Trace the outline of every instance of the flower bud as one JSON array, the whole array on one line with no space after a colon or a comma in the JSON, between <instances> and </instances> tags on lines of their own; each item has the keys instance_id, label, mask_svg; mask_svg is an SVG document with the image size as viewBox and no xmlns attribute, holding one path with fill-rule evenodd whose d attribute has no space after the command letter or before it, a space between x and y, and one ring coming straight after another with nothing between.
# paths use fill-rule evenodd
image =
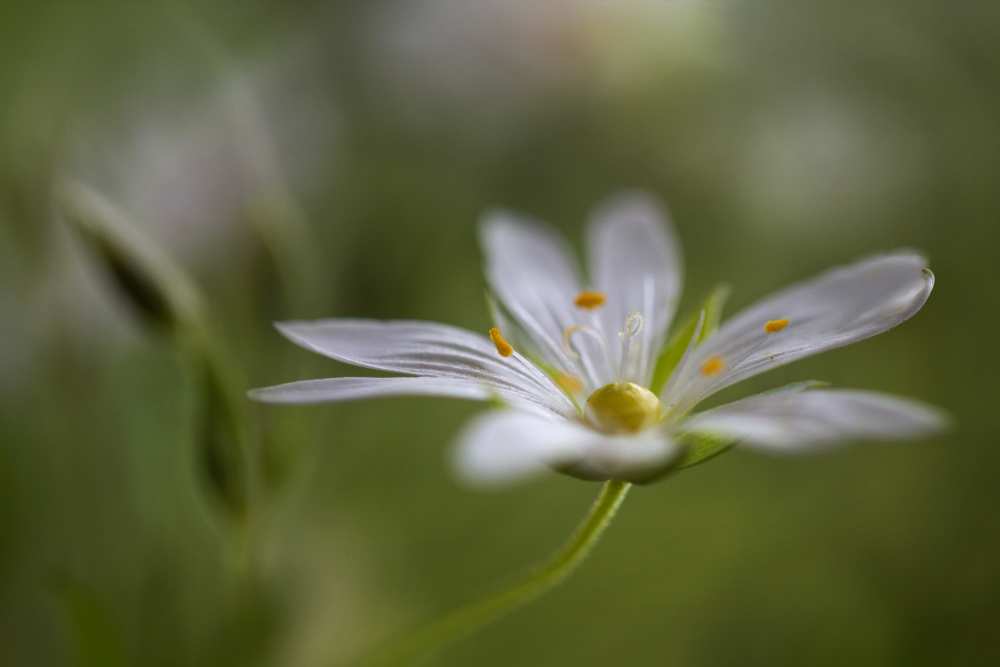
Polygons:
<instances>
[{"instance_id":1,"label":"flower bud","mask_svg":"<svg viewBox=\"0 0 1000 667\"><path fill-rule=\"evenodd\" d=\"M80 184L72 184L63 188L59 198L60 210L67 222L94 250L104 269L120 293L148 323L178 329L195 321L200 310L197 291L180 269L130 222L122 212L96 191Z\"/></svg>"},{"instance_id":2,"label":"flower bud","mask_svg":"<svg viewBox=\"0 0 1000 667\"><path fill-rule=\"evenodd\" d=\"M246 516L250 501L251 464L249 458L248 438L243 412L230 389L232 385L218 359L207 354L196 363L199 400L196 409L195 449L199 474L208 494L233 520L240 521Z\"/></svg>"}]
</instances>

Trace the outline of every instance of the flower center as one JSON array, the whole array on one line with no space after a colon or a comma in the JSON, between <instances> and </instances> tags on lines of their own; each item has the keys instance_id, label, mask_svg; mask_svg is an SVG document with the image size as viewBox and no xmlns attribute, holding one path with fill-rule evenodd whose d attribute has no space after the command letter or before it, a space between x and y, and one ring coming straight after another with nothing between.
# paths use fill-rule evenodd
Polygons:
<instances>
[{"instance_id":1,"label":"flower center","mask_svg":"<svg viewBox=\"0 0 1000 667\"><path fill-rule=\"evenodd\" d=\"M635 433L659 421L661 414L661 408L659 398L649 390L631 382L614 382L595 390L587 400L587 414L597 426L606 431Z\"/></svg>"}]
</instances>

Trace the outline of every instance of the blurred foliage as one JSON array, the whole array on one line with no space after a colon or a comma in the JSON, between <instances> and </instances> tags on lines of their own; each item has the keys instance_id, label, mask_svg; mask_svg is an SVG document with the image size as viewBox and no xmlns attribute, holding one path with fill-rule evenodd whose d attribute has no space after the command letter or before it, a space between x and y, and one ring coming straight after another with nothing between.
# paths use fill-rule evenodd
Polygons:
<instances>
[{"instance_id":1,"label":"blurred foliage","mask_svg":"<svg viewBox=\"0 0 1000 667\"><path fill-rule=\"evenodd\" d=\"M1000 281L994 268L1000 236L1000 84L1000 5L989 2L697 2L362 1L333 3L11 0L0 6L0 539L0 655L5 665L81 665L118 660L135 665L319 665L350 661L372 644L491 589L544 557L570 533L598 486L556 476L490 494L458 486L446 465L450 437L479 406L431 399L402 399L313 408L247 409L247 429L260 437L262 476L283 482L257 506L245 563L232 557L238 541L204 501L196 445L202 383L170 338L150 336L54 212L54 193L67 178L89 182L122 207L198 283L222 343L253 386L350 371L284 343L268 325L274 319L329 316L406 317L445 321L485 332L488 325L474 221L497 204L548 220L578 242L589 206L622 187L646 188L669 202L685 249L687 282L681 318L720 280L733 286L729 313L788 282L866 254L905 245L925 249L939 281L926 310L895 332L757 378L720 399L809 378L911 395L948 408L958 426L946 438L903 446L867 445L809 458L770 459L736 450L659 484L636 488L593 558L560 590L442 656L442 665L595 665L616 662L691 665L986 665L1000 662L1000 534L992 510L997 502L996 328L1000 323Z\"/></svg>"}]
</instances>

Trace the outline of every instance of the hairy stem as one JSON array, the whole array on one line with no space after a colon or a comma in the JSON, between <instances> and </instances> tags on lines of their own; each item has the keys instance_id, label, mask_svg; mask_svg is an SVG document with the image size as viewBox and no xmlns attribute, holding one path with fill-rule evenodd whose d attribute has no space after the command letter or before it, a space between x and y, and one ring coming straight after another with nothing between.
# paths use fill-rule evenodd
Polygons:
<instances>
[{"instance_id":1,"label":"hairy stem","mask_svg":"<svg viewBox=\"0 0 1000 667\"><path fill-rule=\"evenodd\" d=\"M626 495L631 484L613 480L605 483L585 518L568 541L549 561L510 588L493 594L455 610L404 638L398 643L370 656L363 664L380 666L412 664L431 655L449 644L474 633L516 609L538 598L566 579L587 557L609 524Z\"/></svg>"}]
</instances>

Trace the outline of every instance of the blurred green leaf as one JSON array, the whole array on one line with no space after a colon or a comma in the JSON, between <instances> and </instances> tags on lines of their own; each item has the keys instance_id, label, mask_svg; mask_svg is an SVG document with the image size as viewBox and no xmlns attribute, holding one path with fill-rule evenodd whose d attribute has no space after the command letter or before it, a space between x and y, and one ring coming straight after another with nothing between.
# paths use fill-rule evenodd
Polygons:
<instances>
[{"instance_id":1,"label":"blurred green leaf","mask_svg":"<svg viewBox=\"0 0 1000 667\"><path fill-rule=\"evenodd\" d=\"M204 315L201 297L195 285L180 268L102 195L80 184L65 186L61 194L62 209L67 220L92 246L119 290L151 324L165 325L178 335L176 342L193 361L199 397L197 410L195 439L200 475L210 496L237 522L245 520L249 507L252 475L249 436L236 374L226 355L216 343Z\"/></svg>"},{"instance_id":2,"label":"blurred green leaf","mask_svg":"<svg viewBox=\"0 0 1000 667\"><path fill-rule=\"evenodd\" d=\"M127 664L120 630L115 623L95 590L66 574L57 574L52 577L50 589L63 610L68 623L77 660L76 664L80 667L123 667Z\"/></svg>"}]
</instances>

